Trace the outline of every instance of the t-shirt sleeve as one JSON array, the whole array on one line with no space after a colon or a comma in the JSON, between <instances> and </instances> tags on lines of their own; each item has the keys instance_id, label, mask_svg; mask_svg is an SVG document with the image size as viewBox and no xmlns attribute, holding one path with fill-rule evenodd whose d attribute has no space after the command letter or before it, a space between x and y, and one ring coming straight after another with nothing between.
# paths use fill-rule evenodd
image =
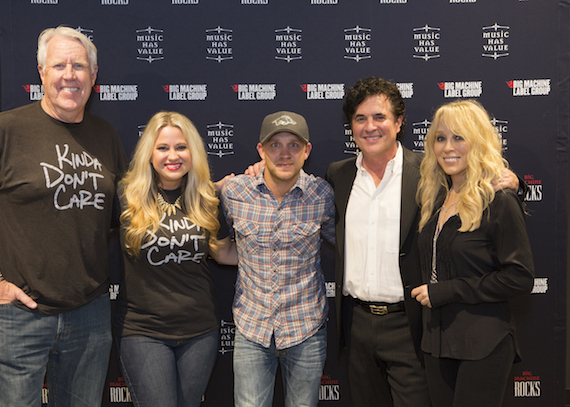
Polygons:
<instances>
[{"instance_id":1,"label":"t-shirt sleeve","mask_svg":"<svg viewBox=\"0 0 570 407\"><path fill-rule=\"evenodd\" d=\"M220 225L217 238L219 240L221 240L228 236L229 236L229 232L226 220L223 211L223 207L220 199L220 203L218 207L218 218Z\"/></svg>"}]
</instances>

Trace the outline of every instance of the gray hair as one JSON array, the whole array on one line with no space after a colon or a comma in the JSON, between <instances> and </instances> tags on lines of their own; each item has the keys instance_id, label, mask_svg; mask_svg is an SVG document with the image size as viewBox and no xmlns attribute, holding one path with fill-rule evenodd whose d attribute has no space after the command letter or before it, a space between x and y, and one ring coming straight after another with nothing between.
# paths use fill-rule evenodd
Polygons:
<instances>
[{"instance_id":1,"label":"gray hair","mask_svg":"<svg viewBox=\"0 0 570 407\"><path fill-rule=\"evenodd\" d=\"M95 46L85 35L74 29L69 27L60 25L56 28L47 28L39 35L38 40L37 61L40 66L44 67L47 55L47 45L51 39L52 39L56 36L63 36L80 42L86 50L92 72L97 64L97 49Z\"/></svg>"}]
</instances>

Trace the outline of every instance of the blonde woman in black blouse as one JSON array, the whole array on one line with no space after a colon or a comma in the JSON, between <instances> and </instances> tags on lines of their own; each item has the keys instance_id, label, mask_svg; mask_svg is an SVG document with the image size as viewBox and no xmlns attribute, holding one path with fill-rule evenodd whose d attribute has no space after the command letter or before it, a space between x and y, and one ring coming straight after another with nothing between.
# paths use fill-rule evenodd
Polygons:
<instances>
[{"instance_id":1,"label":"blonde woman in black blouse","mask_svg":"<svg viewBox=\"0 0 570 407\"><path fill-rule=\"evenodd\" d=\"M526 231L523 207L513 191L508 189L495 192L495 187L508 164L502 156L500 140L484 108L475 100L453 102L441 107L436 112L425 141L425 158L421 165L421 176L417 196L421 209L418 240L424 284L412 290L412 296L424 306L422 349L425 353L428 384L434 407L501 406L512 363L520 358L514 324L509 312L508 301L512 297L530 292L533 285L534 270L530 246Z\"/></svg>"}]
</instances>

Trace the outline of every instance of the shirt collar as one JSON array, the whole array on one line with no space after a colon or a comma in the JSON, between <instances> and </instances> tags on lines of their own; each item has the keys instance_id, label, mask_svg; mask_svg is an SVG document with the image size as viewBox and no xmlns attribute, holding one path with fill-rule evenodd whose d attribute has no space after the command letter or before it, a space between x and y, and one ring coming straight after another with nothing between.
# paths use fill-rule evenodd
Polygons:
<instances>
[{"instance_id":1,"label":"shirt collar","mask_svg":"<svg viewBox=\"0 0 570 407\"><path fill-rule=\"evenodd\" d=\"M403 165L403 149L401 144L397 139L397 150L396 154L393 159L389 161L386 168L391 173L398 171ZM363 156L362 152L359 151L356 160L355 164L358 171L363 171L364 169L362 164Z\"/></svg>"}]
</instances>

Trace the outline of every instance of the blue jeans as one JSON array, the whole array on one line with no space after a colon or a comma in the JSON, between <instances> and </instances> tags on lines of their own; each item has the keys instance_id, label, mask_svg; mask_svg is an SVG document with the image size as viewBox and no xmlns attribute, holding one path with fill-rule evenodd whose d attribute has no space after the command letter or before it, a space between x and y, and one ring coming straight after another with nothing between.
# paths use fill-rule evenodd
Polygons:
<instances>
[{"instance_id":1,"label":"blue jeans","mask_svg":"<svg viewBox=\"0 0 570 407\"><path fill-rule=\"evenodd\" d=\"M0 305L0 407L28 406L33 407L41 407L41 393L47 365L48 406L83 407L100 407L108 367L111 344L110 304L109 295L106 294L86 305L71 311L55 315L44 315L27 311L10 304Z\"/></svg>"},{"instance_id":2,"label":"blue jeans","mask_svg":"<svg viewBox=\"0 0 570 407\"><path fill-rule=\"evenodd\" d=\"M133 404L137 407L199 407L216 360L219 347L219 329L191 339L183 341L170 341L141 336L116 337L116 340L121 368L132 398Z\"/></svg>"},{"instance_id":3,"label":"blue jeans","mask_svg":"<svg viewBox=\"0 0 570 407\"><path fill-rule=\"evenodd\" d=\"M276 372L279 363L281 366L285 399L285 407L316 407L319 399L319 390L326 357L327 335L325 323L314 335L298 345L282 350L276 350L274 337L269 348L264 347L248 340L236 329L233 360L234 374L234 399L236 407L272 407Z\"/></svg>"}]
</instances>

